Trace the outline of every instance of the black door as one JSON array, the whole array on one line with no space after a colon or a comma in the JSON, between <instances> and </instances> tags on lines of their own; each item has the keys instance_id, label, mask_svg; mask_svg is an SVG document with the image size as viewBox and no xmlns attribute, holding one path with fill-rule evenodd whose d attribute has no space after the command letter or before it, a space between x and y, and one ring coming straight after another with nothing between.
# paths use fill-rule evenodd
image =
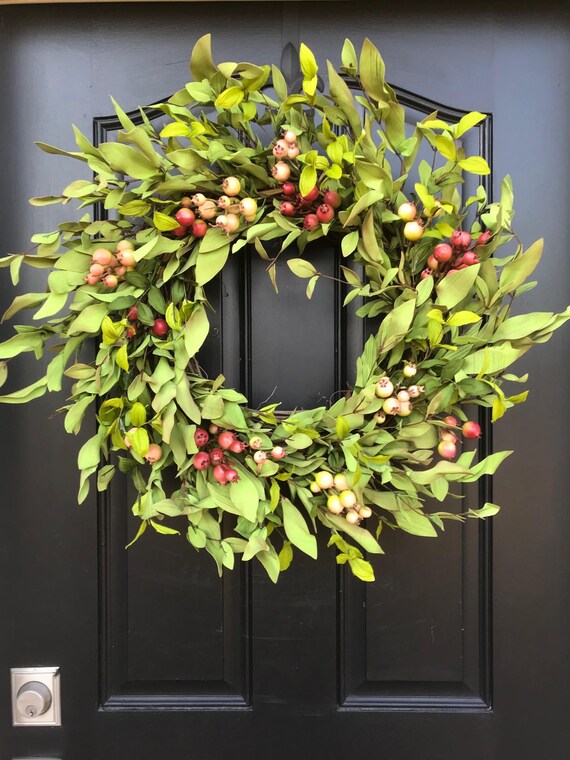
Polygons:
<instances>
[{"instance_id":1,"label":"black door","mask_svg":"<svg viewBox=\"0 0 570 760\"><path fill-rule=\"evenodd\" d=\"M110 497L75 506L77 444L51 415L63 399L51 396L24 407L0 407L1 535L0 758L223 760L231 758L333 758L387 756L399 760L499 760L566 757L568 745L567 603L567 404L568 331L537 350L519 369L531 372L531 399L508 414L493 433L497 449L517 448L484 493L468 495L475 502L493 490L494 501L506 507L491 526L451 526L436 543L397 533L383 538L388 555L375 563L377 583L364 586L337 570L333 560L299 557L275 588L260 567L240 569L219 580L210 557L196 554L183 539L147 535L126 553L123 548L136 529L127 494L115 487ZM73 149L72 121L86 134L113 135L109 92L128 110L164 98L186 81L188 56L196 38L211 31L216 59L279 63L284 45L307 42L319 59L338 58L345 35L358 44L367 35L377 44L413 118L442 103L450 117L475 109L493 114L476 147L493 160L495 187L509 171L517 194L517 230L527 244L544 233L547 252L539 268L540 292L526 295L527 309L563 310L569 295L567 210L570 206L566 142L570 108L567 92L570 49L570 13L563 0L540 6L508 0L483 0L476 6L437 8L412 0L395 10L378 3L185 3L13 6L0 8L0 253L25 250L34 231L53 229L68 210L28 208L29 196L56 193L78 174L74 163L45 156L32 146L35 139ZM360 339L349 319L339 333L338 299L332 287L309 303L283 270L278 304L282 319L271 321L277 303L259 260L229 273L220 287L219 339L210 345L208 361L257 403L274 393L286 406L309 404L330 396L351 365ZM59 728L11 728L9 667L60 666L63 726ZM22 291L42 289L42 273L33 271L23 277ZM13 296L4 274L0 295L2 312ZM305 337L297 355L287 348L293 331ZM34 363L20 362L21 380L34 377ZM321 253L334 269L334 255Z\"/></svg>"}]
</instances>

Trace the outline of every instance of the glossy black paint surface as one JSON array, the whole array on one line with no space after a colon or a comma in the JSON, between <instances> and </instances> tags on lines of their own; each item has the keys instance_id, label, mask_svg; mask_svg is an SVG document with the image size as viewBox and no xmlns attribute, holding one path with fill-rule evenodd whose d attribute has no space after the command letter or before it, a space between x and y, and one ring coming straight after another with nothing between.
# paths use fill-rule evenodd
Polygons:
<instances>
[{"instance_id":1,"label":"glossy black paint surface","mask_svg":"<svg viewBox=\"0 0 570 760\"><path fill-rule=\"evenodd\" d=\"M25 407L0 407L1 534L0 539L0 758L50 757L67 759L208 760L272 756L273 760L381 756L404 760L520 760L565 758L569 739L564 705L568 700L567 434L569 419L566 387L568 330L524 359L518 370L531 372L531 397L493 430L494 449L517 448L493 481L493 499L506 507L490 529L452 524L437 542L396 534L382 536L387 555L376 560L378 583L367 588L340 574L323 546L319 564L301 555L275 588L258 567L240 569L220 582L208 557L199 556L182 538L151 537L125 553L123 547L136 530L128 493L114 487L108 499L76 507L78 440L67 437L53 412L64 398L48 397ZM474 136L473 152L484 150L493 162L495 193L504 172L512 173L517 201L517 229L526 244L545 233L547 251L538 271L541 287L525 296L524 308L562 310L568 301L567 210L570 200L565 142L570 113L567 91L570 51L570 17L561 0L539 10L514 2L487 2L438 14L413 0L400 10L362 3L291 3L217 3L19 7L0 8L0 252L26 250L32 232L52 229L70 209L29 209L27 197L56 192L81 173L82 165L41 154L32 144L39 139L72 150L71 121L91 135L95 118L110 114L109 92L128 110L164 97L186 78L188 54L196 37L211 30L216 60L279 61L284 44L304 40L320 58L337 58L345 35L358 44L367 34L381 47L392 82L411 94L406 103L423 114L432 99L452 109L491 112L493 130ZM320 282L311 303L304 298L303 283L280 271L281 295L274 296L260 259L243 257L230 267L212 297L219 319L204 362L259 403L273 393L287 406L319 404L349 378L364 326L341 312L336 285ZM64 726L60 729L14 730L9 723L9 666L61 665ZM13 385L31 383L39 371L32 360L18 362ZM314 254L321 267L338 268L338 253L324 247ZM13 297L6 270L1 270L0 307L3 311ZM42 289L42 272L24 274L22 290ZM555 412L544 413L545 393L558 401ZM467 494L471 506L481 494Z\"/></svg>"}]
</instances>

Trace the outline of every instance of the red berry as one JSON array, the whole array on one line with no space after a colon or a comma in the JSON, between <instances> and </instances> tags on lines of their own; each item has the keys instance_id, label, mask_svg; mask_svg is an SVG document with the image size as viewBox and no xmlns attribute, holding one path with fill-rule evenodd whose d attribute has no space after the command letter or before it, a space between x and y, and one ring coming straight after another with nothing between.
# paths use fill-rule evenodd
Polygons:
<instances>
[{"instance_id":1,"label":"red berry","mask_svg":"<svg viewBox=\"0 0 570 760\"><path fill-rule=\"evenodd\" d=\"M463 255L462 259L462 263L469 266L479 263L478 257L476 253L472 251L468 251Z\"/></svg>"},{"instance_id":2,"label":"red berry","mask_svg":"<svg viewBox=\"0 0 570 760\"><path fill-rule=\"evenodd\" d=\"M183 207L176 212L175 217L176 219L182 226L187 227L191 226L195 220L195 215L193 211L189 208Z\"/></svg>"},{"instance_id":3,"label":"red berry","mask_svg":"<svg viewBox=\"0 0 570 760\"><path fill-rule=\"evenodd\" d=\"M436 260L441 263L445 263L451 260L453 253L452 247L449 244L443 243L439 244L434 248L433 255Z\"/></svg>"},{"instance_id":4,"label":"red berry","mask_svg":"<svg viewBox=\"0 0 570 760\"><path fill-rule=\"evenodd\" d=\"M439 263L435 256L436 255L430 255L427 260L427 264L430 269L436 271L439 267Z\"/></svg>"},{"instance_id":5,"label":"red berry","mask_svg":"<svg viewBox=\"0 0 570 760\"><path fill-rule=\"evenodd\" d=\"M455 457L457 452L456 445L451 441L442 440L438 446L438 452L442 457L447 459L451 459Z\"/></svg>"},{"instance_id":6,"label":"red berry","mask_svg":"<svg viewBox=\"0 0 570 760\"><path fill-rule=\"evenodd\" d=\"M324 193L324 203L329 205L334 209L339 208L342 202L341 197L338 192L329 190Z\"/></svg>"},{"instance_id":7,"label":"red berry","mask_svg":"<svg viewBox=\"0 0 570 760\"><path fill-rule=\"evenodd\" d=\"M295 207L291 202L285 201L280 204L280 213L285 216L295 216Z\"/></svg>"},{"instance_id":8,"label":"red berry","mask_svg":"<svg viewBox=\"0 0 570 760\"><path fill-rule=\"evenodd\" d=\"M126 329L126 335L128 339L132 339L137 334L137 330L135 326L133 325L129 325Z\"/></svg>"},{"instance_id":9,"label":"red berry","mask_svg":"<svg viewBox=\"0 0 570 760\"><path fill-rule=\"evenodd\" d=\"M474 421L467 421L462 427L462 432L465 438L474 439L480 437L482 431L480 425Z\"/></svg>"},{"instance_id":10,"label":"red berry","mask_svg":"<svg viewBox=\"0 0 570 760\"><path fill-rule=\"evenodd\" d=\"M205 470L209 468L211 461L209 455L205 452L199 452L194 456L193 461L194 467L199 470Z\"/></svg>"},{"instance_id":11,"label":"red berry","mask_svg":"<svg viewBox=\"0 0 570 760\"><path fill-rule=\"evenodd\" d=\"M326 223L331 222L335 215L334 209L329 205L323 202L317 209L316 213L318 220L322 223Z\"/></svg>"},{"instance_id":12,"label":"red berry","mask_svg":"<svg viewBox=\"0 0 570 760\"><path fill-rule=\"evenodd\" d=\"M433 274L432 270L428 268L427 268L422 271L420 277L422 278L420 279L425 279L431 275Z\"/></svg>"},{"instance_id":13,"label":"red berry","mask_svg":"<svg viewBox=\"0 0 570 760\"><path fill-rule=\"evenodd\" d=\"M233 443L235 442L236 438L234 433L227 430L223 432L218 436L218 443L221 448L225 450L230 449Z\"/></svg>"},{"instance_id":14,"label":"red berry","mask_svg":"<svg viewBox=\"0 0 570 760\"><path fill-rule=\"evenodd\" d=\"M138 319L138 306L133 306L128 312L127 317L129 321L137 321Z\"/></svg>"},{"instance_id":15,"label":"red berry","mask_svg":"<svg viewBox=\"0 0 570 760\"><path fill-rule=\"evenodd\" d=\"M492 232L488 230L480 234L475 243L475 246L484 245L488 243L492 236Z\"/></svg>"},{"instance_id":16,"label":"red berry","mask_svg":"<svg viewBox=\"0 0 570 760\"><path fill-rule=\"evenodd\" d=\"M238 454L243 452L247 446L245 442L237 440L236 440L231 444L230 448L230 452Z\"/></svg>"},{"instance_id":17,"label":"red berry","mask_svg":"<svg viewBox=\"0 0 570 760\"><path fill-rule=\"evenodd\" d=\"M451 426L457 426L458 424L458 419L453 416L449 415L444 418L443 421L446 425Z\"/></svg>"},{"instance_id":18,"label":"red berry","mask_svg":"<svg viewBox=\"0 0 570 760\"><path fill-rule=\"evenodd\" d=\"M188 230L185 226L180 225L172 231L172 234L177 237L183 237L187 234Z\"/></svg>"},{"instance_id":19,"label":"red berry","mask_svg":"<svg viewBox=\"0 0 570 760\"><path fill-rule=\"evenodd\" d=\"M312 230L316 228L320 224L319 219L316 214L309 214L304 218L303 226L305 230Z\"/></svg>"},{"instance_id":20,"label":"red berry","mask_svg":"<svg viewBox=\"0 0 570 760\"><path fill-rule=\"evenodd\" d=\"M232 468L228 468L225 472L225 477L226 475L227 482L232 483L237 482L239 479L239 475L238 471Z\"/></svg>"},{"instance_id":21,"label":"red berry","mask_svg":"<svg viewBox=\"0 0 570 760\"><path fill-rule=\"evenodd\" d=\"M315 186L311 191L305 195L301 197L303 201L307 203L311 203L318 199L319 193L319 191L317 186Z\"/></svg>"},{"instance_id":22,"label":"red berry","mask_svg":"<svg viewBox=\"0 0 570 760\"><path fill-rule=\"evenodd\" d=\"M470 233L465 231L459 230L455 230L452 234L450 238L451 245L457 250L462 251L466 251L471 243L471 237Z\"/></svg>"},{"instance_id":23,"label":"red berry","mask_svg":"<svg viewBox=\"0 0 570 760\"><path fill-rule=\"evenodd\" d=\"M202 220L198 220L191 226L191 234L196 238L201 238L205 236L208 229L207 223Z\"/></svg>"},{"instance_id":24,"label":"red berry","mask_svg":"<svg viewBox=\"0 0 570 760\"><path fill-rule=\"evenodd\" d=\"M194 439L197 446L201 448L207 444L209 440L209 435L207 431L200 428L196 430L194 435Z\"/></svg>"},{"instance_id":25,"label":"red berry","mask_svg":"<svg viewBox=\"0 0 570 760\"><path fill-rule=\"evenodd\" d=\"M211 449L209 453L211 461L213 464L217 465L222 463L224 459L224 451L219 448Z\"/></svg>"},{"instance_id":26,"label":"red berry","mask_svg":"<svg viewBox=\"0 0 570 760\"><path fill-rule=\"evenodd\" d=\"M223 485L227 483L227 478L226 469L221 464L217 464L213 470L213 476L217 482Z\"/></svg>"},{"instance_id":27,"label":"red berry","mask_svg":"<svg viewBox=\"0 0 570 760\"><path fill-rule=\"evenodd\" d=\"M295 185L291 182L288 182L288 181L283 183L282 190L283 194L288 196L295 195L296 191L296 189Z\"/></svg>"},{"instance_id":28,"label":"red berry","mask_svg":"<svg viewBox=\"0 0 570 760\"><path fill-rule=\"evenodd\" d=\"M161 318L156 318L150 331L156 336L161 337L167 334L168 330L168 325L165 320Z\"/></svg>"}]
</instances>

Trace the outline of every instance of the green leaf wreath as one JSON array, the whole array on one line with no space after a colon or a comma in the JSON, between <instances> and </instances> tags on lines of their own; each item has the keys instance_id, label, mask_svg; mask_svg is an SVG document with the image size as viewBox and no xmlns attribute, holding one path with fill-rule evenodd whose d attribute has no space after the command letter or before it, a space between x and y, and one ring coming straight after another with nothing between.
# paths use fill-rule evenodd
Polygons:
<instances>
[{"instance_id":1,"label":"green leaf wreath","mask_svg":"<svg viewBox=\"0 0 570 760\"><path fill-rule=\"evenodd\" d=\"M526 397L527 391L505 392L503 383L525 383L506 369L536 343L545 342L570 316L545 312L511 316L513 299L536 284L528 281L542 256L542 240L525 250L512 229L513 195L509 178L503 181L500 202L489 203L483 186L463 202L461 192L464 174L489 174L485 159L465 154L463 136L486 117L472 112L450 125L433 112L406 133L404 110L384 77L384 63L377 49L366 39L359 56L347 39L340 71L327 61L328 90L320 91L316 58L304 44L300 49L301 91L290 92L278 67L213 62L208 35L197 42L190 61L193 80L157 108L169 118L158 133L143 108L136 123L115 104L122 127L117 140L95 146L76 128L77 153L39 143L43 151L82 160L93 172L93 179L73 181L58 197L32 198L33 205L78 201L80 208L99 206L112 213L99 222L87 215L32 238L36 252L9 255L0 260L17 285L21 264L48 269L47 291L16 296L3 319L32 308L34 325L20 325L0 347L0 385L6 381L8 361L26 352L51 355L45 375L29 386L0 397L2 403L20 404L61 388L64 376L73 380L64 420L66 432L77 434L88 411L97 416L97 432L80 448L80 503L86 498L93 475L100 491L106 489L118 470L131 476L138 495L132 509L142 522L135 540L149 527L162 534L185 532L189 543L212 554L220 571L234 566L235 556L258 559L274 582L290 564L294 547L316 559L318 525L329 531L340 564L347 562L358 579L373 581L373 569L363 555L383 552L377 540L383 526L432 537L443 520L493 516L499 508L491 503L461 513L426 509L426 503L459 496L461 485L492 474L510 452L497 452L478 461L473 447L458 453L462 438L478 438L482 429L465 411L474 405L491 408L493 422ZM210 307L204 289L233 256L262 256L276 291L276 262L282 255L294 274L307 281L307 297L318 296L319 272L311 261L311 242L325 235L342 248L348 303L359 298L358 316L377 319L380 328L368 337L357 363L355 381L333 405L279 415L278 403L252 410L243 394L203 374L198 354L208 337ZM167 493L163 476L176 472L176 490ZM433 161L419 160L420 146L427 146ZM513 251L500 258L497 249L511 241ZM94 362L87 346L99 345Z\"/></svg>"}]
</instances>

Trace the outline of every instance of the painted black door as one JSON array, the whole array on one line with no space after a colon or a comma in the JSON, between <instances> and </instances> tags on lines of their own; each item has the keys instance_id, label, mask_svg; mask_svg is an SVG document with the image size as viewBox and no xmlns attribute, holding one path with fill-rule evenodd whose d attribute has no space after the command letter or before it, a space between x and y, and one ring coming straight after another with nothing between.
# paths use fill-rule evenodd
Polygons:
<instances>
[{"instance_id":1,"label":"painted black door","mask_svg":"<svg viewBox=\"0 0 570 760\"><path fill-rule=\"evenodd\" d=\"M80 760L111 758L224 760L231 758L332 758L385 755L398 760L499 760L566 757L569 738L565 709L568 697L566 596L568 515L566 450L569 418L566 390L568 332L524 359L534 389L527 404L511 412L493 434L498 448L518 448L492 484L495 500L506 508L491 526L450 527L437 543L395 533L384 540L389 553L377 563L378 583L364 587L337 571L333 560L316 563L300 557L275 588L260 569L238 571L219 581L211 561L196 554L183 540L148 537L126 553L123 548L133 531L126 495L116 488L108 500L75 507L77 442L64 434L59 419L49 419L61 400L50 397L23 408L0 408L1 531L0 538L0 758L50 757ZM112 132L108 92L127 109L163 98L186 78L188 56L195 38L212 31L216 60L279 61L284 44L306 41L321 59L338 56L345 35L357 43L369 35L382 50L394 83L402 89L412 117L441 102L449 113L478 109L492 114L491 127L480 133L480 148L493 160L495 185L508 170L517 189L518 231L527 244L544 233L548 252L540 267L541 293L527 295L527 308L563 309L568 298L567 212L570 202L565 138L570 115L567 91L570 50L570 16L564 0L545 4L482 0L475 9L446 7L444 13L413 0L397 11L376 3L156 3L1 7L0 12L0 252L24 250L33 231L52 229L61 217L53 208L29 210L27 197L59 191L77 172L76 166L44 156L31 144L38 139L72 149L71 121L83 130ZM330 396L349 368L360 337L351 322L340 323L334 288L308 303L283 271L278 307L258 260L228 274L220 290L219 339L210 345L209 361L257 402L273 393L291 406ZM11 728L8 668L29 665L60 665L62 676L62 728ZM27 273L24 290L41 289L41 273ZM13 297L5 278L0 289L1 310ZM292 331L305 337L296 353L288 343ZM34 364L21 362L21 379L34 376Z\"/></svg>"}]
</instances>

